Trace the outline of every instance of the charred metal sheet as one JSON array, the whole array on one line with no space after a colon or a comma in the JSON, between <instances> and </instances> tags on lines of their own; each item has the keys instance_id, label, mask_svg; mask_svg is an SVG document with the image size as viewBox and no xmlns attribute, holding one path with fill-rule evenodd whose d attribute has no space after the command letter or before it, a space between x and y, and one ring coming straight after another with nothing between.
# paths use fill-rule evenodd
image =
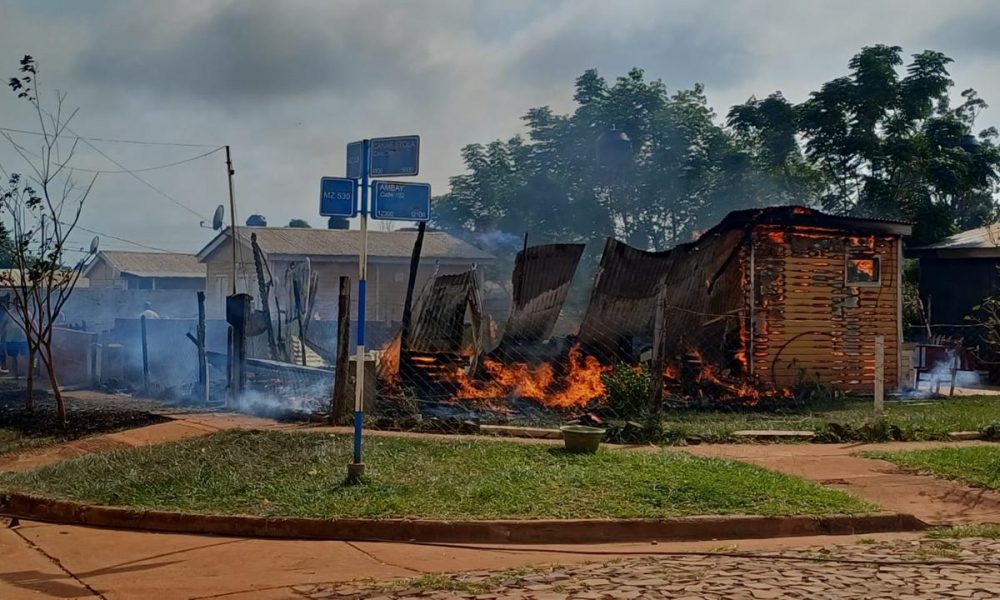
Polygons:
<instances>
[{"instance_id":1,"label":"charred metal sheet","mask_svg":"<svg viewBox=\"0 0 1000 600\"><path fill-rule=\"evenodd\" d=\"M404 352L460 354L466 346L465 326L467 311L471 317L474 338L473 343L478 343L478 332L482 314L479 280L476 271L470 270L462 273L436 276L429 281L417 301L414 313L414 320Z\"/></svg>"},{"instance_id":2,"label":"charred metal sheet","mask_svg":"<svg viewBox=\"0 0 1000 600\"><path fill-rule=\"evenodd\" d=\"M581 244L551 244L531 247L517 254L513 275L513 306L498 349L504 349L514 346L540 343L549 337L562 308L585 246Z\"/></svg>"},{"instance_id":3,"label":"charred metal sheet","mask_svg":"<svg viewBox=\"0 0 1000 600\"><path fill-rule=\"evenodd\" d=\"M590 302L580 329L580 340L595 351L613 356L622 351L622 346L636 337L651 341L654 316L656 291L659 283L670 270L673 259L670 251L660 252L647 252L629 246L612 238L608 238L597 274Z\"/></svg>"},{"instance_id":4,"label":"charred metal sheet","mask_svg":"<svg viewBox=\"0 0 1000 600\"><path fill-rule=\"evenodd\" d=\"M664 353L675 360L691 355L697 356L706 363L734 372L745 372L742 333L745 329L746 305L745 265L747 258L747 240L744 230L732 230L700 238L697 244L680 245L672 251L672 267L662 280L661 306L666 314L660 319Z\"/></svg>"}]
</instances>

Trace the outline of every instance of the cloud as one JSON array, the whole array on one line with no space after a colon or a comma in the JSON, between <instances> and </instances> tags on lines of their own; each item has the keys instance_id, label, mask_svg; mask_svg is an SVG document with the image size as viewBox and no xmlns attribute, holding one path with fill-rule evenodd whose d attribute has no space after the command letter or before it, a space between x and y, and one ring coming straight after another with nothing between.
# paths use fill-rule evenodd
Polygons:
<instances>
[{"instance_id":1,"label":"cloud","mask_svg":"<svg viewBox=\"0 0 1000 600\"><path fill-rule=\"evenodd\" d=\"M658 2L611 3L605 2L574 2L525 28L511 48L514 58L506 66L508 78L524 85L534 86L555 80L562 82L581 73L588 68L596 68L603 74L612 78L625 73L633 65L643 68L654 77L663 79L670 89L688 87L695 83L734 85L742 81L750 70L753 60L750 32L733 28L716 4L682 2L667 10L658 10Z\"/></svg>"},{"instance_id":2,"label":"cloud","mask_svg":"<svg viewBox=\"0 0 1000 600\"><path fill-rule=\"evenodd\" d=\"M425 39L429 32L423 31L430 23L421 17L409 18L398 2L350 2L322 3L297 1L269 2L255 0L205 4L184 18L169 14L177 9L171 2L151 10L152 4L143 4L143 10L120 9L102 27L106 34L97 35L79 57L77 65L81 76L97 85L107 84L133 93L139 90L166 97L184 96L205 101L233 103L239 105L323 92L340 98L386 93L427 98L448 75L436 65Z\"/></svg>"},{"instance_id":3,"label":"cloud","mask_svg":"<svg viewBox=\"0 0 1000 600\"><path fill-rule=\"evenodd\" d=\"M999 24L991 0L943 3L938 0L842 0L836 3L764 0L758 2L675 0L335 0L173 0L166 2L47 0L0 0L0 75L10 76L23 52L39 57L47 86L69 92L69 104L81 107L73 127L83 135L232 145L236 169L236 196L240 214L263 213L276 225L300 216L317 225L318 178L343 173L345 143L360 137L416 133L422 135L421 181L431 181L436 193L447 190L448 177L463 171L459 150L464 144L508 137L523 130L520 118L530 107L549 105L561 113L572 110L573 80L593 66L610 81L636 65L674 90L702 81L711 105L722 115L730 105L780 89L797 102L822 83L847 72L847 60L865 44L898 43L908 54L932 47L953 56L956 88L976 86L987 101L1000 102L1000 84L993 82L1000 60L991 32ZM196 218L127 175L101 175L84 225L164 248L195 251L207 235ZM143 175L153 184L206 216L228 199L224 166L218 154L206 159ZM132 169L169 162L197 154L189 149L99 144L102 150ZM33 127L29 112L9 94L0 93L0 126ZM78 160L88 168L117 168L84 147ZM980 116L983 127L997 123L995 108ZM6 164L10 152L0 144L0 164Z\"/></svg>"}]
</instances>

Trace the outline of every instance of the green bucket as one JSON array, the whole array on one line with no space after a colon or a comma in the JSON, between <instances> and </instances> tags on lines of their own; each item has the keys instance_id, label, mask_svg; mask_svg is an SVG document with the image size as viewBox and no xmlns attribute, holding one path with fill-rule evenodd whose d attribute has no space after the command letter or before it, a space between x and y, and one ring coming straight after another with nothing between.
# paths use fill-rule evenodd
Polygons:
<instances>
[{"instance_id":1,"label":"green bucket","mask_svg":"<svg viewBox=\"0 0 1000 600\"><path fill-rule=\"evenodd\" d=\"M592 453L596 452L606 431L605 429L581 425L568 425L560 427L564 441L566 450L571 452L586 453Z\"/></svg>"}]
</instances>

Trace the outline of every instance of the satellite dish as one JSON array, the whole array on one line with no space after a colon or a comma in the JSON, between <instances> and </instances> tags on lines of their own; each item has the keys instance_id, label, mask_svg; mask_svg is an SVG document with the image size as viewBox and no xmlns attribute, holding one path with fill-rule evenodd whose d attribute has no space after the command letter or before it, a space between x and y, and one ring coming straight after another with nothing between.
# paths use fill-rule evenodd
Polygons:
<instances>
[{"instance_id":1,"label":"satellite dish","mask_svg":"<svg viewBox=\"0 0 1000 600\"><path fill-rule=\"evenodd\" d=\"M212 229L216 231L220 230L223 226L224 212L224 206L220 204L215 211L212 221Z\"/></svg>"},{"instance_id":2,"label":"satellite dish","mask_svg":"<svg viewBox=\"0 0 1000 600\"><path fill-rule=\"evenodd\" d=\"M91 255L96 254L98 250L100 241L99 236L95 235L91 241L89 251Z\"/></svg>"}]
</instances>

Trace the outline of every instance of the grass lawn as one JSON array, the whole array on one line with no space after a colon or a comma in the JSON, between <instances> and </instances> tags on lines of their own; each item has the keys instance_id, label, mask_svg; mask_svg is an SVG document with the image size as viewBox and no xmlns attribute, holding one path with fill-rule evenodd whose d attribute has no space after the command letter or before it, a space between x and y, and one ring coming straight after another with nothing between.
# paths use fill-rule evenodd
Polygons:
<instances>
[{"instance_id":1,"label":"grass lawn","mask_svg":"<svg viewBox=\"0 0 1000 600\"><path fill-rule=\"evenodd\" d=\"M819 515L872 512L878 508L839 491L747 464L668 451L651 452L603 450L593 455L573 455L555 446L494 441L446 441L369 437L364 448L368 479L353 486L342 481L352 452L350 436L315 433L231 431L171 444L114 451L59 463L32 472L0 475L0 489L109 505L170 509L195 512L316 517L537 518L657 517L712 514Z\"/></svg>"},{"instance_id":2,"label":"grass lawn","mask_svg":"<svg viewBox=\"0 0 1000 600\"><path fill-rule=\"evenodd\" d=\"M0 455L50 444L58 441L54 438L45 436L29 436L12 429L6 429L0 428Z\"/></svg>"},{"instance_id":3,"label":"grass lawn","mask_svg":"<svg viewBox=\"0 0 1000 600\"><path fill-rule=\"evenodd\" d=\"M687 436L698 436L708 442L735 441L731 433L740 430L762 430L771 429L812 431L818 434L818 441L852 441L879 438L865 429L865 424L873 421L872 403L871 399L848 399L839 401L812 403L803 408L791 408L784 412L743 410L730 412L718 411L669 411L664 420L664 437L667 442L683 440ZM886 403L884 417L885 424L897 426L903 440L947 440L947 434L954 431L979 431L992 423L1000 422L1000 396L969 396L944 399Z\"/></svg>"},{"instance_id":4,"label":"grass lawn","mask_svg":"<svg viewBox=\"0 0 1000 600\"><path fill-rule=\"evenodd\" d=\"M897 452L865 452L865 456L889 461L907 469L929 473L945 478L959 480L1000 492L1000 446L984 445Z\"/></svg>"}]
</instances>

